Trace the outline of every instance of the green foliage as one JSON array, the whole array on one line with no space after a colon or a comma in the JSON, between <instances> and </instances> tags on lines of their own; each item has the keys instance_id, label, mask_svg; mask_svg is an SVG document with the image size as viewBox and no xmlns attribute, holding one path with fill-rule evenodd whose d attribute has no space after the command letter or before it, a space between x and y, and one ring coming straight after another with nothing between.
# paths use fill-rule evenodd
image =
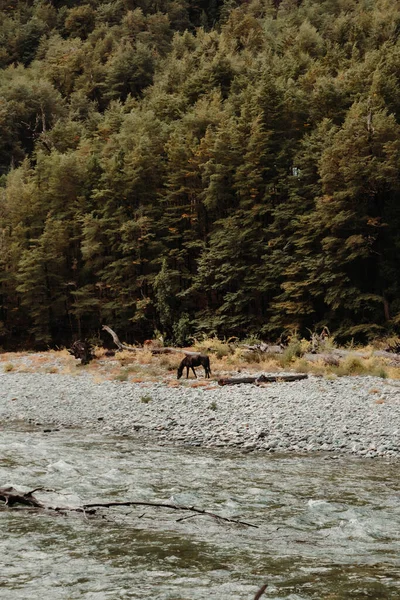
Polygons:
<instances>
[{"instance_id":1,"label":"green foliage","mask_svg":"<svg viewBox=\"0 0 400 600\"><path fill-rule=\"evenodd\" d=\"M173 325L173 337L174 343L178 346L185 346L190 345L190 339L192 332L191 327L191 321L190 317L188 313L183 313L180 317L178 321Z\"/></svg>"},{"instance_id":2,"label":"green foliage","mask_svg":"<svg viewBox=\"0 0 400 600\"><path fill-rule=\"evenodd\" d=\"M116 380L120 382L125 382L128 380L129 376L129 371L126 369L122 369L120 373L119 373L115 376L115 380Z\"/></svg>"},{"instance_id":3,"label":"green foliage","mask_svg":"<svg viewBox=\"0 0 400 600\"><path fill-rule=\"evenodd\" d=\"M186 346L195 335L273 338L285 331L296 330L300 336L327 326L336 338L362 340L400 330L400 185L400 105L398 92L400 75L400 7L386 0L345 2L329 0L227 2L170 0L58 2L16 0L0 8L0 341L14 346L65 344L72 338L93 335L107 322L128 342L151 338L157 328L169 342ZM288 364L302 354L301 342L292 342L282 360Z\"/></svg>"},{"instance_id":4,"label":"green foliage","mask_svg":"<svg viewBox=\"0 0 400 600\"><path fill-rule=\"evenodd\" d=\"M288 345L285 349L282 355L279 356L279 361L282 367L290 366L296 358L298 358L302 356L304 352L302 347L301 340L295 337L293 337L290 341Z\"/></svg>"},{"instance_id":5,"label":"green foliage","mask_svg":"<svg viewBox=\"0 0 400 600\"><path fill-rule=\"evenodd\" d=\"M142 396L140 399L141 402L146 404L152 401L152 397L148 395L144 395L146 396Z\"/></svg>"}]
</instances>

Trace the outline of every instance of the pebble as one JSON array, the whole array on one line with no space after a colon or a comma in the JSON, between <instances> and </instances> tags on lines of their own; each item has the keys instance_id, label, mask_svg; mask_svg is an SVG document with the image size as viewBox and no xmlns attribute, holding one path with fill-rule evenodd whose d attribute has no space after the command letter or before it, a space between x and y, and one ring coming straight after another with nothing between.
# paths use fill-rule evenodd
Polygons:
<instances>
[{"instance_id":1,"label":"pebble","mask_svg":"<svg viewBox=\"0 0 400 600\"><path fill-rule=\"evenodd\" d=\"M77 376L60 374L7 372L0 375L0 420L20 420L54 431L61 427L78 427L110 434L123 434L162 444L236 448L246 451L287 452L351 454L367 458L384 457L394 459L400 458L400 387L398 381L370 377L346 377L324 382L315 377L296 382L278 382L263 386L246 385L217 387L211 389L191 388L186 382L174 388L160 382L146 384L146 389L139 383L109 381L97 382L87 372ZM152 399L146 403L142 401L144 394ZM377 398L386 398L384 403L376 403ZM321 389L322 382L327 389Z\"/></svg>"}]
</instances>

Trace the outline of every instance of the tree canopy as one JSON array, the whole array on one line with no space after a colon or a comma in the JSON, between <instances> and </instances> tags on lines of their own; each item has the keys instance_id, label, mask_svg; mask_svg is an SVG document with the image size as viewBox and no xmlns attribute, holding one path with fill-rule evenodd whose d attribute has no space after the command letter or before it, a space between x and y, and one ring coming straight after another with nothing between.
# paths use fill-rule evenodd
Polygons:
<instances>
[{"instance_id":1,"label":"tree canopy","mask_svg":"<svg viewBox=\"0 0 400 600\"><path fill-rule=\"evenodd\" d=\"M78 337L94 335L108 322L128 341L143 340L159 332L171 343L183 344L201 332L223 336L274 338L285 330L303 331L325 326L342 338L366 339L400 330L400 6L387 0L196 0L124 0L110 1L0 0L0 345L17 348L65 344Z\"/></svg>"}]
</instances>

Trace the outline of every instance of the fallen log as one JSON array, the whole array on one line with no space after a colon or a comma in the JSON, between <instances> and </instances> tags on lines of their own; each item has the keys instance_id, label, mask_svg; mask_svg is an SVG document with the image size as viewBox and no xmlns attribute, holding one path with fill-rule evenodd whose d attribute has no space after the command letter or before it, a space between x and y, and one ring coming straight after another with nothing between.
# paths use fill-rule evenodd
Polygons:
<instances>
[{"instance_id":1,"label":"fallen log","mask_svg":"<svg viewBox=\"0 0 400 600\"><path fill-rule=\"evenodd\" d=\"M258 384L274 382L288 382L306 379L309 375L302 373L296 374L290 374L262 375L254 377L226 378L222 378L217 381L220 386L228 385L245 384L253 383L257 385Z\"/></svg>"},{"instance_id":2,"label":"fallen log","mask_svg":"<svg viewBox=\"0 0 400 600\"><path fill-rule=\"evenodd\" d=\"M196 351L190 351L179 348L165 347L153 347L155 348L147 347L135 347L124 344L120 341L118 336L108 325L103 325L102 329L108 332L112 337L115 344L120 351L125 350L133 352L148 350L150 350L153 355L159 354L174 353L197 356L201 354L200 352Z\"/></svg>"},{"instance_id":3,"label":"fallen log","mask_svg":"<svg viewBox=\"0 0 400 600\"><path fill-rule=\"evenodd\" d=\"M372 357L376 357L390 360L389 361L392 366L400 366L400 356L386 351L382 351L378 350L374 351L352 350L333 349L331 351L322 353L307 353L302 356L302 358L310 362L318 362L320 361L328 365L339 365L340 360L345 359L348 357L355 357L365 359Z\"/></svg>"},{"instance_id":4,"label":"fallen log","mask_svg":"<svg viewBox=\"0 0 400 600\"><path fill-rule=\"evenodd\" d=\"M277 344L272 345L264 343L260 344L252 345L244 344L240 344L238 348L242 348L246 351L251 352L255 352L263 354L282 354L285 348L281 345Z\"/></svg>"},{"instance_id":5,"label":"fallen log","mask_svg":"<svg viewBox=\"0 0 400 600\"><path fill-rule=\"evenodd\" d=\"M129 346L120 342L119 338L115 332L109 327L106 325L102 325L102 329L108 332L112 337L115 344L120 351L125 350L131 351L135 352L138 349L135 347Z\"/></svg>"}]
</instances>

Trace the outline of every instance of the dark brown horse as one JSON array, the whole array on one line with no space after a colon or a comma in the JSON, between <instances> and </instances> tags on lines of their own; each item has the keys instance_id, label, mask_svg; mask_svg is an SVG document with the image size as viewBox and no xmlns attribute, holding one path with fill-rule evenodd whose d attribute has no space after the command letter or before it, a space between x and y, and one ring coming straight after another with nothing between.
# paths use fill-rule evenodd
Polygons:
<instances>
[{"instance_id":1,"label":"dark brown horse","mask_svg":"<svg viewBox=\"0 0 400 600\"><path fill-rule=\"evenodd\" d=\"M196 354L192 355L187 355L181 362L178 368L177 373L177 377L179 380L182 376L184 368L186 367L186 378L188 378L189 373L189 369L192 369L194 375L197 379L197 376L194 367L203 366L205 371L205 377L209 378L211 374L210 363L209 356L202 354Z\"/></svg>"}]
</instances>

